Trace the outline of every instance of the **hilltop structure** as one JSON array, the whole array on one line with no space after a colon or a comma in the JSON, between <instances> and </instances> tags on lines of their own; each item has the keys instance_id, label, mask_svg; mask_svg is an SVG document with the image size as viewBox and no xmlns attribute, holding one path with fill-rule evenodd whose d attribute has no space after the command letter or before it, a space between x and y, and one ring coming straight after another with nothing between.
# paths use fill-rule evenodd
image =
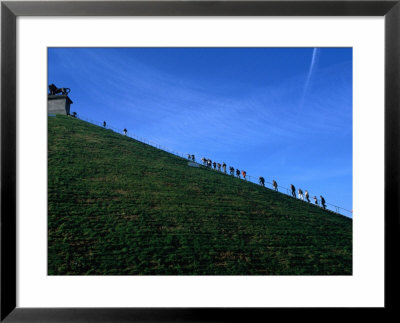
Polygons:
<instances>
[{"instance_id":1,"label":"hilltop structure","mask_svg":"<svg viewBox=\"0 0 400 323\"><path fill-rule=\"evenodd\" d=\"M48 102L48 114L55 114L70 115L70 105L74 102L67 96L71 89L67 88L57 88L54 84L49 85Z\"/></svg>"}]
</instances>

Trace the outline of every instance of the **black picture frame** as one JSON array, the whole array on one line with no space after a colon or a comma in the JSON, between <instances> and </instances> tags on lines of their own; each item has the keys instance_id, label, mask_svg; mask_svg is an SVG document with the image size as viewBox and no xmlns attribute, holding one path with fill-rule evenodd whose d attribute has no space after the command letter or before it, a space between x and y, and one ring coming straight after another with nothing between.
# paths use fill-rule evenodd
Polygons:
<instances>
[{"instance_id":1,"label":"black picture frame","mask_svg":"<svg viewBox=\"0 0 400 323\"><path fill-rule=\"evenodd\" d=\"M307 311L318 309L281 308L147 308L16 308L17 291L16 286L16 166L17 160L16 149L16 19L20 16L382 16L385 20L385 142L384 146L385 172L385 304L384 308L366 309L368 317L372 319L376 316L381 321L384 315L393 315L398 306L396 294L398 293L399 277L396 264L399 253L399 215L400 197L399 193L400 165L399 133L400 117L400 0L384 0L374 1L366 0L346 1L324 0L305 1L297 0L287 1L262 0L258 1L39 1L1 1L1 242L1 313L0 322L158 322L249 321L264 320L270 313L281 315L280 320L288 313L296 312L296 318L318 316ZM342 318L342 315L350 315L352 310L361 309L343 309L345 313L336 314L338 309L324 309L330 318Z\"/></svg>"}]
</instances>

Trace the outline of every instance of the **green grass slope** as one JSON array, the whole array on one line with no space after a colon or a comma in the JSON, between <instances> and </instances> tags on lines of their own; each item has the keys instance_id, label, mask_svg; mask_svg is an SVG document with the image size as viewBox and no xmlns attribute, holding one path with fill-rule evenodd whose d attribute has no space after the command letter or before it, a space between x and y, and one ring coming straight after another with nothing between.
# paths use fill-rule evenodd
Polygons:
<instances>
[{"instance_id":1,"label":"green grass slope","mask_svg":"<svg viewBox=\"0 0 400 323\"><path fill-rule=\"evenodd\" d=\"M48 117L48 275L352 275L352 220L268 189L212 170L187 166L186 160L118 134L71 117Z\"/></svg>"}]
</instances>

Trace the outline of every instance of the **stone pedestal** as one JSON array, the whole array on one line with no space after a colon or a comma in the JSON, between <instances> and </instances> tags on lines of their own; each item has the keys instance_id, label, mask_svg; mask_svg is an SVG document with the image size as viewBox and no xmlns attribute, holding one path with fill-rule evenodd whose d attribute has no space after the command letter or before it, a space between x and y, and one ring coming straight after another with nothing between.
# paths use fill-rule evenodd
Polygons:
<instances>
[{"instance_id":1,"label":"stone pedestal","mask_svg":"<svg viewBox=\"0 0 400 323\"><path fill-rule=\"evenodd\" d=\"M71 100L68 96L69 95L48 95L48 114L57 114L70 115L70 106L73 102Z\"/></svg>"}]
</instances>

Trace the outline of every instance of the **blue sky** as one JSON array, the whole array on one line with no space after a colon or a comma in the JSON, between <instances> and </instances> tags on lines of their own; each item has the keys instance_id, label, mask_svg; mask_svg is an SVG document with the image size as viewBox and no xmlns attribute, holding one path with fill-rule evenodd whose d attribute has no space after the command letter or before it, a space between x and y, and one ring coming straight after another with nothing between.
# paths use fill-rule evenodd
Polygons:
<instances>
[{"instance_id":1,"label":"blue sky","mask_svg":"<svg viewBox=\"0 0 400 323\"><path fill-rule=\"evenodd\" d=\"M274 178L280 186L288 187L292 184L310 192L311 196L324 196L327 202L352 211L352 48L48 48L48 83L71 88L70 97L74 103L70 108L80 116L101 122L105 120L109 125L119 129L127 128L128 132L180 152L194 154L198 160L203 156L238 168L255 177L262 176L270 183Z\"/></svg>"}]
</instances>

